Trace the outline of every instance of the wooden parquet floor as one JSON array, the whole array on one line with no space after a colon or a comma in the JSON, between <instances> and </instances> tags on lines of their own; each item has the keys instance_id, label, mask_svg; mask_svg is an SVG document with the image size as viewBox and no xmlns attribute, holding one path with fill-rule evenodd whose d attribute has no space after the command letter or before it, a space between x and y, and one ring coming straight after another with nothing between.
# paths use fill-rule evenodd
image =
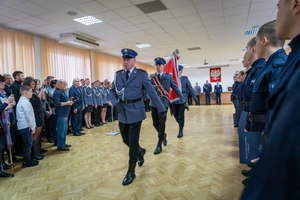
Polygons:
<instances>
[{"instance_id":1,"label":"wooden parquet floor","mask_svg":"<svg viewBox=\"0 0 300 200\"><path fill-rule=\"evenodd\" d=\"M86 135L79 137L67 136L67 143L72 145L70 152L59 152L49 143L42 144L49 151L37 167L22 169L20 163L16 165L14 178L0 179L0 199L7 200L15 199L20 200L104 200L108 199L137 200L163 200L168 199L177 200L181 199L188 200L198 199L203 200L231 200L238 199L243 188L241 170L246 167L239 164L237 134L232 124L233 105L215 106L206 106L190 107L190 111L186 113L184 136L181 140L177 138L178 126L173 116L168 115L166 130L168 137L168 144L158 156L153 154L157 141L157 134L152 125L150 114L142 125L140 144L147 149L144 166L135 168L137 177L131 185L125 187L121 184L127 170L128 158L128 148L122 143L121 136L108 136L104 134L111 131L111 122L103 127L96 128L85 131Z\"/></svg>"}]
</instances>

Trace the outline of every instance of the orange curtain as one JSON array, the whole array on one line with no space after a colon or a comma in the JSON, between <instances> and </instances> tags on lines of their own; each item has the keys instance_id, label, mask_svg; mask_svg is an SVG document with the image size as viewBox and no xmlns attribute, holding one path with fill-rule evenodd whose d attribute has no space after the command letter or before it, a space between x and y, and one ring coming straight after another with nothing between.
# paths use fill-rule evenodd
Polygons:
<instances>
[{"instance_id":1,"label":"orange curtain","mask_svg":"<svg viewBox=\"0 0 300 200\"><path fill-rule=\"evenodd\" d=\"M49 75L51 75L58 79L65 79L70 86L74 78L91 78L91 72L90 51L64 45L58 43L58 42L42 38L41 39L41 51L42 77L46 78Z\"/></svg>"},{"instance_id":2,"label":"orange curtain","mask_svg":"<svg viewBox=\"0 0 300 200\"><path fill-rule=\"evenodd\" d=\"M97 52L93 52L94 64L94 76L96 80L104 81L106 79L110 80L108 81L113 81L115 72L121 69L123 69L123 61L121 57L117 57ZM138 68L146 70L149 73L153 73L155 70L155 68L149 65L144 64L140 63L136 63L135 66Z\"/></svg>"},{"instance_id":3,"label":"orange curtain","mask_svg":"<svg viewBox=\"0 0 300 200\"><path fill-rule=\"evenodd\" d=\"M34 39L33 35L27 34L6 29L0 27L0 73L2 74L7 73L11 74L15 71L18 70L23 72L25 76L31 76L35 77L35 68L34 45Z\"/></svg>"}]
</instances>

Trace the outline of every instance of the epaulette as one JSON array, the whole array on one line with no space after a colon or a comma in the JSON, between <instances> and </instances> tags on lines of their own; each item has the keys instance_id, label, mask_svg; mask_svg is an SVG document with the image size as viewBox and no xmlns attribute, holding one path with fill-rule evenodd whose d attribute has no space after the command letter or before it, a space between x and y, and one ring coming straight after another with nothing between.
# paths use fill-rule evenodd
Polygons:
<instances>
[{"instance_id":1,"label":"epaulette","mask_svg":"<svg viewBox=\"0 0 300 200\"><path fill-rule=\"evenodd\" d=\"M145 70L137 68L137 70L139 70L143 72L147 72Z\"/></svg>"},{"instance_id":2,"label":"epaulette","mask_svg":"<svg viewBox=\"0 0 300 200\"><path fill-rule=\"evenodd\" d=\"M116 73L123 71L125 69L120 69L122 70L118 70Z\"/></svg>"}]
</instances>

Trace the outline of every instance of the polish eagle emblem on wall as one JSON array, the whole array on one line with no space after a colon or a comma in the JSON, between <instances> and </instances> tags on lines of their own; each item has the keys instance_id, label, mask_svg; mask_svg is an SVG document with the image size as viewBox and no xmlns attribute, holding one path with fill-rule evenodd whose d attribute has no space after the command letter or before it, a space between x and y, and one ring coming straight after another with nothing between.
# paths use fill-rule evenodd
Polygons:
<instances>
[{"instance_id":1,"label":"polish eagle emblem on wall","mask_svg":"<svg viewBox=\"0 0 300 200\"><path fill-rule=\"evenodd\" d=\"M221 82L221 68L210 68L210 82Z\"/></svg>"}]
</instances>

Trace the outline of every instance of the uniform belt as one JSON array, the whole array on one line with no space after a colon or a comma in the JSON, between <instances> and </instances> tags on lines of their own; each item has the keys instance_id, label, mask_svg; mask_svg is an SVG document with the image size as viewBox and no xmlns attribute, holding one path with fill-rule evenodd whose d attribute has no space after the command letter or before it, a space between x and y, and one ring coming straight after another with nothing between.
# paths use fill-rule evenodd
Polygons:
<instances>
[{"instance_id":1,"label":"uniform belt","mask_svg":"<svg viewBox=\"0 0 300 200\"><path fill-rule=\"evenodd\" d=\"M249 121L252 122L258 122L265 123L266 121L266 115L264 114L256 114L249 112Z\"/></svg>"},{"instance_id":2,"label":"uniform belt","mask_svg":"<svg viewBox=\"0 0 300 200\"><path fill-rule=\"evenodd\" d=\"M142 98L137 98L139 99L127 100L121 100L121 102L125 104L134 103L138 101L142 100Z\"/></svg>"}]
</instances>

